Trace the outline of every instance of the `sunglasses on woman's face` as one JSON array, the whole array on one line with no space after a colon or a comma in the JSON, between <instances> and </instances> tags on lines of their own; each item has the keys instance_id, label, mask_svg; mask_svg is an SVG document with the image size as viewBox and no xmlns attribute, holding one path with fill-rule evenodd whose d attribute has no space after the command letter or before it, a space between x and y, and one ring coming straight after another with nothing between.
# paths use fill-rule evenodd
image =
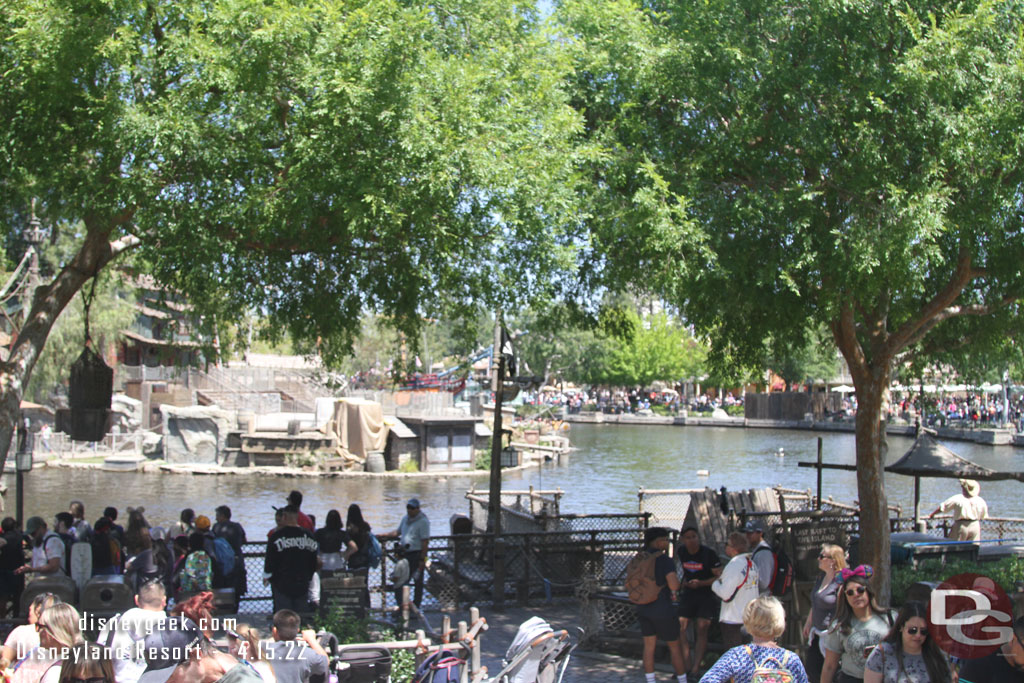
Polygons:
<instances>
[{"instance_id":1,"label":"sunglasses on woman's face","mask_svg":"<svg viewBox=\"0 0 1024 683\"><path fill-rule=\"evenodd\" d=\"M859 587L846 589L845 592L846 596L851 597L855 595L863 595L867 591L867 587L860 586Z\"/></svg>"},{"instance_id":2,"label":"sunglasses on woman's face","mask_svg":"<svg viewBox=\"0 0 1024 683\"><path fill-rule=\"evenodd\" d=\"M926 627L907 627L905 630L906 633L912 636L920 634L927 636L928 634Z\"/></svg>"}]
</instances>

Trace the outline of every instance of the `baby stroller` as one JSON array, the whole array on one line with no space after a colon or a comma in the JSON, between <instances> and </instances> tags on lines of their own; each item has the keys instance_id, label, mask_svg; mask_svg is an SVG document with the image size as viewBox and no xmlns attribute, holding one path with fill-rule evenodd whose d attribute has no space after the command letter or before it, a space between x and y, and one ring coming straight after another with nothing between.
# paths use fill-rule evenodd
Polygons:
<instances>
[{"instance_id":1,"label":"baby stroller","mask_svg":"<svg viewBox=\"0 0 1024 683\"><path fill-rule=\"evenodd\" d=\"M503 669L488 683L561 683L572 652L578 643L572 641L566 630L554 631L548 623L539 617L532 617L521 625L503 660Z\"/></svg>"}]
</instances>

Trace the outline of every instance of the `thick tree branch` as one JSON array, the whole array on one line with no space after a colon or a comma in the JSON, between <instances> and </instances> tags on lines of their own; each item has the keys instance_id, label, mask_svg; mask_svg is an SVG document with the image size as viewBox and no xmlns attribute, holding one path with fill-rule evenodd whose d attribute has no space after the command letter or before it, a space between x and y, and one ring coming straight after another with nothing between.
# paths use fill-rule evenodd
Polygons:
<instances>
[{"instance_id":1,"label":"thick tree branch","mask_svg":"<svg viewBox=\"0 0 1024 683\"><path fill-rule=\"evenodd\" d=\"M912 318L903 324L888 340L887 345L891 357L911 344L913 339L920 339L927 330L921 331L927 326L938 316L951 307L966 286L978 273L971 266L971 254L967 248L962 248L958 257L956 268L946 285Z\"/></svg>"}]
</instances>

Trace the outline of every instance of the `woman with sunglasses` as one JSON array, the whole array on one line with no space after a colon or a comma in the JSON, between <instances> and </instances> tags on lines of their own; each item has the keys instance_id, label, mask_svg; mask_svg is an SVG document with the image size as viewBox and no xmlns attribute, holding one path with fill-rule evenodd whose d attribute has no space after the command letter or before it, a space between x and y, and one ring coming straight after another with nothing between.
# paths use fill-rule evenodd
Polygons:
<instances>
[{"instance_id":1,"label":"woman with sunglasses","mask_svg":"<svg viewBox=\"0 0 1024 683\"><path fill-rule=\"evenodd\" d=\"M952 683L952 673L949 660L928 633L928 611L926 605L920 602L908 602L903 606L892 628L867 659L864 675L864 683Z\"/></svg>"},{"instance_id":2,"label":"woman with sunglasses","mask_svg":"<svg viewBox=\"0 0 1024 683\"><path fill-rule=\"evenodd\" d=\"M894 621L890 612L879 606L869 585L869 581L873 574L873 568L869 565L861 565L852 570L846 569L841 571L842 581L835 617L823 639L825 650L825 659L820 683L855 683L863 680L866 659L873 649L889 631Z\"/></svg>"},{"instance_id":3,"label":"woman with sunglasses","mask_svg":"<svg viewBox=\"0 0 1024 683\"><path fill-rule=\"evenodd\" d=\"M43 610L36 624L40 641L39 647L27 655L18 665L11 680L14 683L58 683L61 672L61 667L65 656L70 656L71 649L85 642L80 630L80 615L74 607L65 603L59 603Z\"/></svg>"},{"instance_id":4,"label":"woman with sunglasses","mask_svg":"<svg viewBox=\"0 0 1024 683\"><path fill-rule=\"evenodd\" d=\"M26 654L39 646L39 636L36 626L41 614L47 608L62 601L61 599L52 593L40 593L34 598L29 607L27 618L28 623L15 627L8 636L0 652L0 670L4 670L14 663L24 658Z\"/></svg>"},{"instance_id":5,"label":"woman with sunglasses","mask_svg":"<svg viewBox=\"0 0 1024 683\"><path fill-rule=\"evenodd\" d=\"M804 662L809 679L816 683L820 681L825 655L821 640L834 616L842 578L840 572L847 567L844 549L836 545L824 544L818 557L818 568L820 573L811 592L811 609L803 627L803 639L809 644Z\"/></svg>"}]
</instances>

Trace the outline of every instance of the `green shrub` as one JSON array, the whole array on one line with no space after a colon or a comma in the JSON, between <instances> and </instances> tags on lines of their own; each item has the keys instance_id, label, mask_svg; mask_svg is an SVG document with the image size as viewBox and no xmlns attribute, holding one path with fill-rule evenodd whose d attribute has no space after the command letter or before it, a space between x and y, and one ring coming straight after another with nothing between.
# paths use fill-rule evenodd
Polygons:
<instances>
[{"instance_id":1,"label":"green shrub","mask_svg":"<svg viewBox=\"0 0 1024 683\"><path fill-rule=\"evenodd\" d=\"M668 405L658 404L656 405L652 405L651 408L652 412L656 415L663 416L676 416L676 411Z\"/></svg>"},{"instance_id":2,"label":"green shrub","mask_svg":"<svg viewBox=\"0 0 1024 683\"><path fill-rule=\"evenodd\" d=\"M476 451L475 455L474 464L475 469L480 470L490 470L491 464L491 453L490 449L486 450L481 449Z\"/></svg>"},{"instance_id":3,"label":"green shrub","mask_svg":"<svg viewBox=\"0 0 1024 683\"><path fill-rule=\"evenodd\" d=\"M539 413L549 411L547 410L551 407L546 405L521 404L515 407L517 417L524 418L528 418Z\"/></svg>"},{"instance_id":4,"label":"green shrub","mask_svg":"<svg viewBox=\"0 0 1024 683\"><path fill-rule=\"evenodd\" d=\"M404 462L399 466L398 471L404 473L415 473L419 471L418 463L414 460L410 458L410 459Z\"/></svg>"},{"instance_id":5,"label":"green shrub","mask_svg":"<svg viewBox=\"0 0 1024 683\"><path fill-rule=\"evenodd\" d=\"M981 564L964 559L950 559L943 565L939 559L922 560L916 568L906 565L893 567L891 584L893 605L900 605L906 600L906 593L910 586L921 581L941 582L957 574L966 573L979 574L990 578L1005 591L1010 594L1016 591L1016 583L1024 579L1024 558L1006 558L998 561L986 562Z\"/></svg>"},{"instance_id":6,"label":"green shrub","mask_svg":"<svg viewBox=\"0 0 1024 683\"><path fill-rule=\"evenodd\" d=\"M730 416L744 416L745 410L743 405L733 405L727 406L725 408L726 413Z\"/></svg>"},{"instance_id":7,"label":"green shrub","mask_svg":"<svg viewBox=\"0 0 1024 683\"><path fill-rule=\"evenodd\" d=\"M416 665L415 654L410 650L397 650L392 652L392 659L390 676L392 681L402 682L403 681L411 681L415 673Z\"/></svg>"},{"instance_id":8,"label":"green shrub","mask_svg":"<svg viewBox=\"0 0 1024 683\"><path fill-rule=\"evenodd\" d=\"M312 622L312 627L317 630L323 630L334 634L338 639L339 644L365 643L369 641L369 625L367 620L348 615L341 607L335 607L324 615L317 615Z\"/></svg>"}]
</instances>

